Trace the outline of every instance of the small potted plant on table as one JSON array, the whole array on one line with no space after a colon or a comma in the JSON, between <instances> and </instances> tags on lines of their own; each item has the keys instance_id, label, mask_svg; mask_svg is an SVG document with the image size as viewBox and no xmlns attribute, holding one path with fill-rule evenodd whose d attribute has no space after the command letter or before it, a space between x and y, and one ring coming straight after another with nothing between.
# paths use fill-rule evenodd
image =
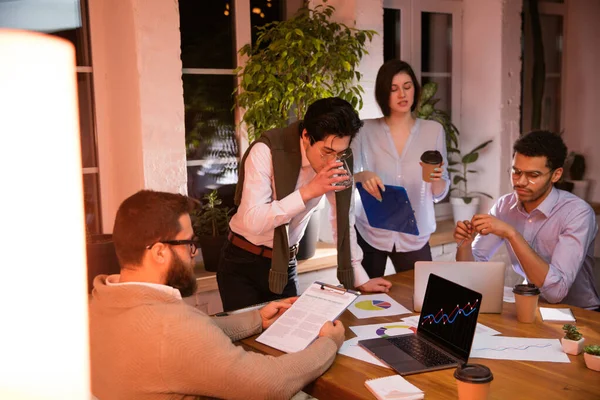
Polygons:
<instances>
[{"instance_id":1,"label":"small potted plant on table","mask_svg":"<svg viewBox=\"0 0 600 400\"><path fill-rule=\"evenodd\" d=\"M586 346L584 349L584 359L587 367L592 370L600 372L600 345L595 344L595 345Z\"/></svg>"},{"instance_id":2,"label":"small potted plant on table","mask_svg":"<svg viewBox=\"0 0 600 400\"><path fill-rule=\"evenodd\" d=\"M576 355L580 354L583 349L584 342L585 340L582 335L578 330L576 326L569 324L565 324L562 328L565 332L565 336L561 340L562 347L564 352L568 354Z\"/></svg>"}]
</instances>

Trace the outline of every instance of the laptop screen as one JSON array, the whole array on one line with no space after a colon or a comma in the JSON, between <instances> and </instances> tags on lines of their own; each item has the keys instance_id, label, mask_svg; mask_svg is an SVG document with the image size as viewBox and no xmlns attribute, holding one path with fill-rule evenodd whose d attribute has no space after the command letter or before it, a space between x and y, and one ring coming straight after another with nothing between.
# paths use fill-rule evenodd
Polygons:
<instances>
[{"instance_id":1,"label":"laptop screen","mask_svg":"<svg viewBox=\"0 0 600 400\"><path fill-rule=\"evenodd\" d=\"M418 333L454 354L459 359L467 361L470 351L475 331L482 298L481 294L433 274L430 274L418 326Z\"/></svg>"}]
</instances>

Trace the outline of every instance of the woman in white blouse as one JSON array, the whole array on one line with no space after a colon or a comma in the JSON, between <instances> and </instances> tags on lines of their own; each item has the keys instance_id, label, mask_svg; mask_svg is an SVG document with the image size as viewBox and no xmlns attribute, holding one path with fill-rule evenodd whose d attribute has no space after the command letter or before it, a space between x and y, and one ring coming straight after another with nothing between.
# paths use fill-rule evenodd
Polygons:
<instances>
[{"instance_id":1,"label":"woman in white blouse","mask_svg":"<svg viewBox=\"0 0 600 400\"><path fill-rule=\"evenodd\" d=\"M384 117L366 120L353 142L355 182L362 182L364 189L376 198L381 199L381 191L385 190L384 185L403 186L406 190L415 215L419 234L415 235L377 228L369 225L360 197L356 195L356 227L358 234L358 242L364 253L362 265L371 278L384 276L386 261L390 258L397 272L412 269L416 261L427 261L432 259L428 241L436 226L433 203L441 200L446 196L450 183L446 167L447 163L445 134L442 125L434 121L418 119L414 115L420 93L420 86L412 69L408 63L398 60L390 60L379 68L375 86L375 96ZM437 150L443 155L443 164L430 175L431 182L423 181L420 157L426 150Z\"/></svg>"}]
</instances>

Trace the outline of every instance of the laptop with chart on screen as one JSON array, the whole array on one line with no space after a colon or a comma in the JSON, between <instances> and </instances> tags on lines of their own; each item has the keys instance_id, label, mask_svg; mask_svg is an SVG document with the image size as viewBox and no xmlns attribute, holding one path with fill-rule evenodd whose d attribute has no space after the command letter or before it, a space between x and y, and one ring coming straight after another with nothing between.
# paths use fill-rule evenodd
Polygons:
<instances>
[{"instance_id":1,"label":"laptop with chart on screen","mask_svg":"<svg viewBox=\"0 0 600 400\"><path fill-rule=\"evenodd\" d=\"M430 274L416 333L388 337L363 340L359 341L359 345L402 375L449 368L467 362L476 328L478 316L483 296L479 293L434 274Z\"/></svg>"}]
</instances>

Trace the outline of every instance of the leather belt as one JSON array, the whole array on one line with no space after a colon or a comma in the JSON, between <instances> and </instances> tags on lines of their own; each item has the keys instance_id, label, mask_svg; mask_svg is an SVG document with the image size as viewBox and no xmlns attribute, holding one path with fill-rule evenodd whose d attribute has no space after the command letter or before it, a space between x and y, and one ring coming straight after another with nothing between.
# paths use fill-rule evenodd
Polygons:
<instances>
[{"instance_id":1,"label":"leather belt","mask_svg":"<svg viewBox=\"0 0 600 400\"><path fill-rule=\"evenodd\" d=\"M259 246L255 245L247 240L243 237L230 231L228 235L228 239L233 245L251 253L260 256L271 259L273 251L271 248L264 246ZM296 256L298 252L298 246L297 244L289 248L290 251L289 256L290 260Z\"/></svg>"}]
</instances>

